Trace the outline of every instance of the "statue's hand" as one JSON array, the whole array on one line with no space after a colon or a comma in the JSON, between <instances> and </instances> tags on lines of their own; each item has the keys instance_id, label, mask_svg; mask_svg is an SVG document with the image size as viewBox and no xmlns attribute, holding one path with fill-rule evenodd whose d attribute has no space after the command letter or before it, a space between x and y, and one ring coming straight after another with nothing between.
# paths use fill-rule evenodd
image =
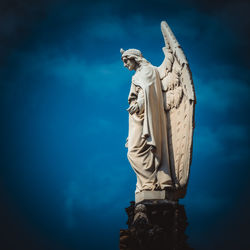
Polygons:
<instances>
[{"instance_id":1,"label":"statue's hand","mask_svg":"<svg viewBox=\"0 0 250 250\"><path fill-rule=\"evenodd\" d=\"M126 140L125 147L128 148L128 137Z\"/></svg>"},{"instance_id":2,"label":"statue's hand","mask_svg":"<svg viewBox=\"0 0 250 250\"><path fill-rule=\"evenodd\" d=\"M131 115L132 115L137 112L139 111L139 107L138 103L134 103L134 104L130 106L127 110L130 114Z\"/></svg>"}]
</instances>

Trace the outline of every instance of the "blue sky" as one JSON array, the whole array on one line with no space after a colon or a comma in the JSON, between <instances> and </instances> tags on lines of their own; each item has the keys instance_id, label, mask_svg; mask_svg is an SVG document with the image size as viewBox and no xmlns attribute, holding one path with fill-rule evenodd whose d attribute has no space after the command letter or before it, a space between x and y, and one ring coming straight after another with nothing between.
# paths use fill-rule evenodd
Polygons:
<instances>
[{"instance_id":1,"label":"blue sky","mask_svg":"<svg viewBox=\"0 0 250 250\"><path fill-rule=\"evenodd\" d=\"M98 249L118 249L119 229L126 227L126 215L124 210L134 198L135 176L127 160L124 146L128 128L127 99L132 73L122 66L119 49L138 48L153 65L160 65L163 59L162 47L164 43L160 29L160 21L166 20L182 46L190 64L193 75L197 99L195 119L194 148L190 179L187 196L180 202L185 205L189 223L187 231L190 245L198 249L234 249L239 246L246 247L247 226L250 205L248 181L250 176L249 165L249 96L250 92L249 77L249 3L245 1L165 1L161 0L151 1L30 1L1 1L0 6L1 19L0 34L0 56L1 161L0 178L4 236L10 249L15 249L15 243L26 249Z\"/></svg>"}]
</instances>

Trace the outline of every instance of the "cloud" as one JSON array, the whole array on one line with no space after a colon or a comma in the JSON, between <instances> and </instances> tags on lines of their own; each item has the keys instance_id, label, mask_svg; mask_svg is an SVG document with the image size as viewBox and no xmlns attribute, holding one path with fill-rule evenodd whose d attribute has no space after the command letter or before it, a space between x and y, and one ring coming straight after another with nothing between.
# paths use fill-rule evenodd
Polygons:
<instances>
[{"instance_id":1,"label":"cloud","mask_svg":"<svg viewBox=\"0 0 250 250\"><path fill-rule=\"evenodd\" d=\"M230 163L232 159L237 160L246 160L247 152L250 152L250 148L247 144L248 138L248 132L247 128L243 125L222 124L218 124L217 128L205 127L204 126L197 128L197 131L195 131L195 136L196 138L194 148L195 154L199 155L199 159L206 158L210 158L216 155L220 155L219 161Z\"/></svg>"},{"instance_id":2,"label":"cloud","mask_svg":"<svg viewBox=\"0 0 250 250\"><path fill-rule=\"evenodd\" d=\"M19 81L26 81L29 79L35 79L39 75L40 82L49 80L55 84L71 86L82 86L83 93L94 95L98 98L98 96L103 98L118 92L125 83L128 84L130 77L127 70L123 66L122 60L118 57L116 61L112 61L104 63L100 61L90 62L83 58L79 58L73 55L69 56L70 57L59 54L50 55L50 50L43 50L30 53L24 53L15 54L15 57L24 59L22 63L19 67L17 76Z\"/></svg>"},{"instance_id":3,"label":"cloud","mask_svg":"<svg viewBox=\"0 0 250 250\"><path fill-rule=\"evenodd\" d=\"M214 74L213 76L207 79L205 77L199 78L194 77L194 81L196 84L197 100L198 104L202 105L206 108L211 109L217 112L229 112L232 106L237 106L240 110L240 108L245 106L248 102L247 93L250 93L250 86L245 82L238 79L234 79L230 76L226 77L222 77L219 75Z\"/></svg>"},{"instance_id":4,"label":"cloud","mask_svg":"<svg viewBox=\"0 0 250 250\"><path fill-rule=\"evenodd\" d=\"M192 207L192 211L193 213L212 214L220 212L230 203L230 199L229 201L228 197L224 197L211 195L211 193L198 192L194 194L188 203L188 206Z\"/></svg>"},{"instance_id":5,"label":"cloud","mask_svg":"<svg viewBox=\"0 0 250 250\"><path fill-rule=\"evenodd\" d=\"M104 20L93 18L89 20L88 21L88 27L86 35L89 36L93 37L93 39L103 39L99 41L107 40L109 41L114 39L114 35L116 40L121 39L127 36L128 35L126 30L125 29L124 25L122 25L121 20L120 18L116 17L112 17L112 15L108 15Z\"/></svg>"},{"instance_id":6,"label":"cloud","mask_svg":"<svg viewBox=\"0 0 250 250\"><path fill-rule=\"evenodd\" d=\"M222 154L224 149L224 146L222 142L218 136L211 128L207 127L201 127L197 129L199 131L195 131L195 137L197 138L194 145L194 150L195 154L199 155L199 158L208 158L213 156L214 155Z\"/></svg>"},{"instance_id":7,"label":"cloud","mask_svg":"<svg viewBox=\"0 0 250 250\"><path fill-rule=\"evenodd\" d=\"M85 164L83 169L75 175L73 179L69 182L65 192L64 208L65 214L65 222L68 228L73 228L80 225L77 221L77 211L84 212L87 216L89 213L92 217L95 211L109 209L105 212L107 216L114 216L117 212L117 207L109 205L120 200L121 196L126 197L126 193L127 185L129 182L130 177L127 173L128 169L128 165L121 164L120 160L111 153L101 153L97 151L95 156L89 155L92 161L89 161ZM95 214L95 220L102 220L103 214ZM108 166L105 162L109 162Z\"/></svg>"},{"instance_id":8,"label":"cloud","mask_svg":"<svg viewBox=\"0 0 250 250\"><path fill-rule=\"evenodd\" d=\"M187 198L187 206L191 207L190 221L195 220L197 212L208 215L206 221L217 221L210 228L214 229L218 220L212 215L234 209L248 192L249 120L249 75L246 62L248 43L245 18L247 11L242 9L248 6L235 3L230 7L224 0L217 3L209 1L209 7L199 1L154 1L153 6L151 1L89 1L62 1L14 1L6 3L0 11L3 25L0 29L1 43L1 59L6 62L1 69L1 106L6 134L2 143L6 154L4 168L6 191L9 187L23 202L16 207L27 206L40 221L58 212L57 220L51 217L53 224L64 225L74 233L79 234L79 239L73 238L75 244L85 237L82 233L88 231L90 226L110 231L124 223L123 205L134 197L135 176L126 159L126 151L123 147L127 134L127 116L125 109L132 74L124 69L119 54L120 47L141 49L146 58L155 65L159 65L163 58L161 48L164 44L160 28L160 21L166 19L187 55L193 75L197 97L193 160ZM236 28L243 20L243 27L236 32ZM37 200L32 202L28 190ZM34 203L45 205L43 210L40 206ZM15 175L13 169L18 170ZM47 229L47 225L40 223Z\"/></svg>"}]
</instances>

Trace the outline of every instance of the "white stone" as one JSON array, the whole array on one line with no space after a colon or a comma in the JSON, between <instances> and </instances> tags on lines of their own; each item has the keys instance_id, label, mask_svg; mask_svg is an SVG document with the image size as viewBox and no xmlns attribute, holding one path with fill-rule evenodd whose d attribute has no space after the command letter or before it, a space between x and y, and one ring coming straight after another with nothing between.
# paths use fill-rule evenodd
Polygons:
<instances>
[{"instance_id":1,"label":"white stone","mask_svg":"<svg viewBox=\"0 0 250 250\"><path fill-rule=\"evenodd\" d=\"M135 203L139 203L141 202L154 204L157 200L157 203L165 203L176 204L177 202L178 201L169 200L169 196L167 192L164 190L161 190L157 191L142 191L138 193L135 194Z\"/></svg>"},{"instance_id":2,"label":"white stone","mask_svg":"<svg viewBox=\"0 0 250 250\"><path fill-rule=\"evenodd\" d=\"M192 155L194 120L195 95L191 72L186 58L180 46L168 25L166 22L161 22L161 28L165 43L163 50L165 57L163 63L158 67L153 66L143 57L141 52L137 49L121 50L122 58L125 67L131 70L135 70L128 99L129 103L129 131L126 145L128 148L128 159L137 176L136 193L136 201L141 200L150 200L153 196L155 200L162 200L166 199L166 189L172 188L176 190L176 194L181 193L185 195L185 191L187 186Z\"/></svg>"},{"instance_id":3,"label":"white stone","mask_svg":"<svg viewBox=\"0 0 250 250\"><path fill-rule=\"evenodd\" d=\"M162 200L167 199L166 194L167 193L163 190L159 191L142 191L138 193L135 194L135 202L138 203L142 201L151 200L151 201L154 200Z\"/></svg>"}]
</instances>

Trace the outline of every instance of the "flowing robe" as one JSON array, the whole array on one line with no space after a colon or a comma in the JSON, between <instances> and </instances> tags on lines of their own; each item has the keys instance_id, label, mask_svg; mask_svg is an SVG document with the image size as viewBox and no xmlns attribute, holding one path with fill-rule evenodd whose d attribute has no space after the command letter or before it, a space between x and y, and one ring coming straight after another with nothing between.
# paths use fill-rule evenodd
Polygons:
<instances>
[{"instance_id":1,"label":"flowing robe","mask_svg":"<svg viewBox=\"0 0 250 250\"><path fill-rule=\"evenodd\" d=\"M149 63L144 63L137 69L135 74L132 78L131 87L128 100L131 105L137 102L140 110L132 115L129 114L129 132L127 145L128 147L128 159L137 176L136 193L145 190L163 189L172 185L170 168L167 137L166 116L163 104L163 99L159 75L157 69Z\"/></svg>"}]
</instances>

